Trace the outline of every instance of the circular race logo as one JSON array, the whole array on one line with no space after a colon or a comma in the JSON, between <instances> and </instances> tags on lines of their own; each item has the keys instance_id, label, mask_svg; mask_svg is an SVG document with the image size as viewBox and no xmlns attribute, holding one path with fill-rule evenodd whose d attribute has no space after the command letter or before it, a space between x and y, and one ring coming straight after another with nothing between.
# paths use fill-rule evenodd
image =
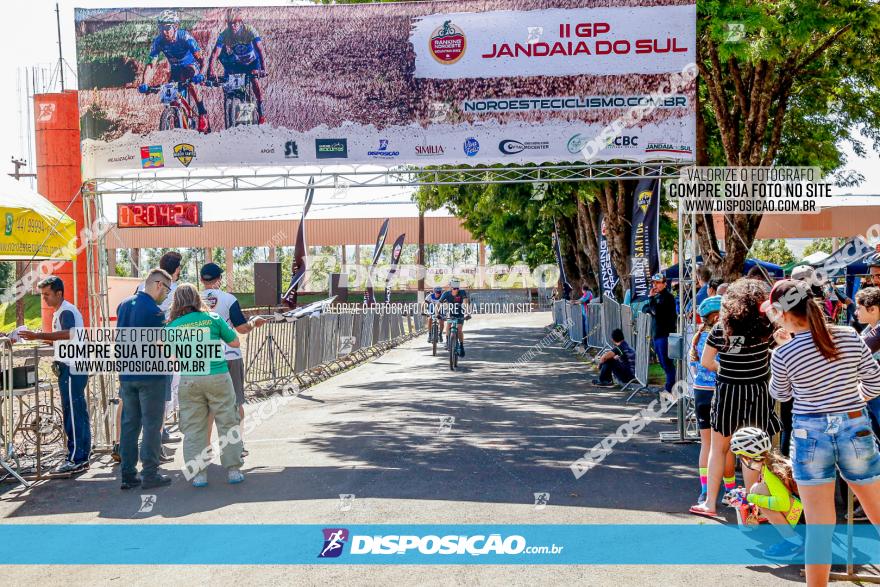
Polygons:
<instances>
[{"instance_id":1,"label":"circular race logo","mask_svg":"<svg viewBox=\"0 0 880 587\"><path fill-rule=\"evenodd\" d=\"M499 150L504 154L516 154L522 152L526 147L522 142L514 140L502 140L499 144Z\"/></svg>"},{"instance_id":2,"label":"circular race logo","mask_svg":"<svg viewBox=\"0 0 880 587\"><path fill-rule=\"evenodd\" d=\"M475 156L479 152L480 146L478 140L472 137L468 137L465 141L463 145L463 149L466 155L470 157Z\"/></svg>"},{"instance_id":3,"label":"circular race logo","mask_svg":"<svg viewBox=\"0 0 880 587\"><path fill-rule=\"evenodd\" d=\"M451 20L447 20L439 27L433 31L429 40L429 48L431 53L435 60L442 64L452 64L458 61L464 54L466 47L466 40L462 31L458 28L451 24Z\"/></svg>"}]
</instances>

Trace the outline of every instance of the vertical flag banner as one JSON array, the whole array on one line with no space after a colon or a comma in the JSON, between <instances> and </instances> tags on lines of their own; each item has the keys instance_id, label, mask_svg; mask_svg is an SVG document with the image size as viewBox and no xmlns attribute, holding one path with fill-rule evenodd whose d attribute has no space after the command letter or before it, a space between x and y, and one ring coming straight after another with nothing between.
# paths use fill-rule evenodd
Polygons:
<instances>
[{"instance_id":1,"label":"vertical flag banner","mask_svg":"<svg viewBox=\"0 0 880 587\"><path fill-rule=\"evenodd\" d=\"M572 291L572 287L568 281L562 259L561 249L558 234L558 227L554 218L554 231L552 237L552 241L554 251L559 269L564 291L562 299L568 300Z\"/></svg>"},{"instance_id":2,"label":"vertical flag banner","mask_svg":"<svg viewBox=\"0 0 880 587\"><path fill-rule=\"evenodd\" d=\"M608 296L614 299L614 289L619 281L619 277L612 261L610 250L608 246L606 234L606 224L604 214L600 214L599 224L600 222L599 243L599 256L601 276L599 280L603 296Z\"/></svg>"},{"instance_id":3,"label":"vertical flag banner","mask_svg":"<svg viewBox=\"0 0 880 587\"><path fill-rule=\"evenodd\" d=\"M381 226L374 251L371 265L369 271L367 285L364 295L364 304L371 305L376 303L372 281L372 277L374 269L381 255L387 235L388 227L390 219L386 218Z\"/></svg>"},{"instance_id":4,"label":"vertical flag banner","mask_svg":"<svg viewBox=\"0 0 880 587\"><path fill-rule=\"evenodd\" d=\"M306 263L306 246L305 224L306 216L311 206L314 194L314 179L312 176L309 181L309 187L306 191L304 206L299 225L295 245L294 258L292 264L291 282L287 290L282 299L289 307L295 308L297 304L297 293L305 275L307 270Z\"/></svg>"},{"instance_id":5,"label":"vertical flag banner","mask_svg":"<svg viewBox=\"0 0 880 587\"><path fill-rule=\"evenodd\" d=\"M259 6L239 7L246 34L234 33L225 20L228 7L157 6L84 8L74 11L84 178L109 177L144 169L176 170L221 167L307 166L316 164L429 165L606 161L693 160L696 123L696 3L692 0L589 0L492 2L460 0L438 1ZM609 124L625 119L628 126L615 136L598 138ZM179 22L163 33L157 25L167 9ZM212 75L192 82L195 73Z\"/></svg>"},{"instance_id":6,"label":"vertical flag banner","mask_svg":"<svg viewBox=\"0 0 880 587\"><path fill-rule=\"evenodd\" d=\"M399 236L393 244L390 265L390 269L387 275L385 292L386 302L391 302L391 283L396 272L402 252L402 248L405 240L405 233Z\"/></svg>"},{"instance_id":7,"label":"vertical flag banner","mask_svg":"<svg viewBox=\"0 0 880 587\"><path fill-rule=\"evenodd\" d=\"M651 287L651 276L659 271L660 266L659 243L659 179L653 178L646 178L639 181L634 194L631 221L632 232L630 245L631 257L631 297L633 301L648 295Z\"/></svg>"}]
</instances>

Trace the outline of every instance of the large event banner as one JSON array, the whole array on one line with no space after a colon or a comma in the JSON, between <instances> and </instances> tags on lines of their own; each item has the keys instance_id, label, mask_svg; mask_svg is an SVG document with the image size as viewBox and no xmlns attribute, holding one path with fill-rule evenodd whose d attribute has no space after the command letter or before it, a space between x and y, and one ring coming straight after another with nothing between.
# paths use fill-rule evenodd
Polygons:
<instances>
[{"instance_id":1,"label":"large event banner","mask_svg":"<svg viewBox=\"0 0 880 587\"><path fill-rule=\"evenodd\" d=\"M87 177L108 176L139 170L351 164L410 165L565 162L582 160L586 151L591 160L692 160L695 140L695 5L685 0L467 0L463 1L225 8L108 8L75 10L84 173Z\"/></svg>"}]
</instances>

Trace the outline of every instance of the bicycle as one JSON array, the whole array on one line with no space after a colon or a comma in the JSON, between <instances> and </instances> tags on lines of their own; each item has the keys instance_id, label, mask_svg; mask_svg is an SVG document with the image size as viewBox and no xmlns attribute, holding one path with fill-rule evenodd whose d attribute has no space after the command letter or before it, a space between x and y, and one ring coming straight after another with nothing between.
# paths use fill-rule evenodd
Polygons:
<instances>
[{"instance_id":1,"label":"bicycle","mask_svg":"<svg viewBox=\"0 0 880 587\"><path fill-rule=\"evenodd\" d=\"M447 338L447 345L450 369L455 370L458 365L459 356L462 348L459 336L459 325L466 320L470 319L470 315L466 315L462 317L450 317L446 319L450 326L449 332ZM453 340L455 344L450 344Z\"/></svg>"},{"instance_id":2,"label":"bicycle","mask_svg":"<svg viewBox=\"0 0 880 587\"><path fill-rule=\"evenodd\" d=\"M433 356L437 356L437 346L440 341L442 331L441 327L442 321L437 312L429 312L424 314L431 319L432 324L429 336L432 343L432 352Z\"/></svg>"},{"instance_id":3,"label":"bicycle","mask_svg":"<svg viewBox=\"0 0 880 587\"><path fill-rule=\"evenodd\" d=\"M190 102L188 91L189 82L169 82L154 86L149 86L145 93L149 94L160 93L160 101L166 106L160 116L159 131L174 129L198 129L198 117L196 110Z\"/></svg>"},{"instance_id":4,"label":"bicycle","mask_svg":"<svg viewBox=\"0 0 880 587\"><path fill-rule=\"evenodd\" d=\"M251 82L257 77L262 77L266 74L258 75L250 73L233 73L220 78L208 81L207 85L214 87L222 87L224 94L224 120L227 129L238 126L259 124L259 117Z\"/></svg>"}]
</instances>

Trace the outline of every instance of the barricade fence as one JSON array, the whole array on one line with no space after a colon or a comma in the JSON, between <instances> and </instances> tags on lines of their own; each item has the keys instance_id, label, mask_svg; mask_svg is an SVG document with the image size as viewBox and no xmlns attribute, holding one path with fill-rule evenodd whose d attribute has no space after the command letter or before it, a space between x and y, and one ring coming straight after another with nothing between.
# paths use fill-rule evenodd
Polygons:
<instances>
[{"instance_id":1,"label":"barricade fence","mask_svg":"<svg viewBox=\"0 0 880 587\"><path fill-rule=\"evenodd\" d=\"M423 316L416 314L391 314L371 309L362 309L339 314L325 313L301 317L293 321L271 321L249 333L244 345L245 377L245 391L252 396L259 396L283 390L289 383L304 386L324 379L369 357L380 353L422 332L426 324Z\"/></svg>"},{"instance_id":2,"label":"barricade fence","mask_svg":"<svg viewBox=\"0 0 880 587\"><path fill-rule=\"evenodd\" d=\"M648 390L648 381L652 350L651 333L653 317L646 313L634 313L631 306L623 305L610 298L600 303L575 304L565 301L554 301L551 305L552 327L563 328L568 332L568 338L564 342L565 347L583 346L583 351L596 350L596 356L613 344L611 337L613 330L620 328L625 340L635 351L634 379L629 382L622 382L624 390L635 387L627 398L627 402L638 393Z\"/></svg>"}]
</instances>

